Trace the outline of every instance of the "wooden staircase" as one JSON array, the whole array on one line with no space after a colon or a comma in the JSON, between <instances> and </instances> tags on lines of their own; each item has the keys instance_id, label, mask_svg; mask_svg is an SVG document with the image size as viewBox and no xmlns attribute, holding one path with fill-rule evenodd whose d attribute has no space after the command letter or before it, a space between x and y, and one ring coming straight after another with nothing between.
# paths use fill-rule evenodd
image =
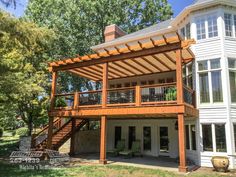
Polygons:
<instances>
[{"instance_id":1,"label":"wooden staircase","mask_svg":"<svg viewBox=\"0 0 236 177\"><path fill-rule=\"evenodd\" d=\"M50 149L57 150L71 137L72 133L72 118L71 119L63 125L59 127L56 131L54 131L52 138L52 148ZM38 135L32 140L34 143L33 149L34 148L38 150L42 150L47 148L47 137L46 137L41 141L38 144L36 139L40 137L40 135ZM83 119L78 119L73 118L74 119L75 119L75 127L74 131L76 132L80 130L87 122L87 120ZM56 121L54 121L53 124L54 126L59 123ZM44 127L44 132L48 131L48 127L45 129Z\"/></svg>"}]
</instances>

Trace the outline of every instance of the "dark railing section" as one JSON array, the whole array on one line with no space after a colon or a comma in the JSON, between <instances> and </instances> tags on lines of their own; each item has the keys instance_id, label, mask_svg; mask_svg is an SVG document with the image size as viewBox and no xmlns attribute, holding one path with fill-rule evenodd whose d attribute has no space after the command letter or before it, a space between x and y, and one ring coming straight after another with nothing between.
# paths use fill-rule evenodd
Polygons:
<instances>
[{"instance_id":1,"label":"dark railing section","mask_svg":"<svg viewBox=\"0 0 236 177\"><path fill-rule=\"evenodd\" d=\"M55 97L55 108L66 108L64 107L68 108L72 108L74 103L74 95L73 93L69 94L71 93L67 94L56 94Z\"/></svg>"},{"instance_id":2,"label":"dark railing section","mask_svg":"<svg viewBox=\"0 0 236 177\"><path fill-rule=\"evenodd\" d=\"M146 86L142 86L141 89L141 102L161 102L176 101L177 97L176 84L172 83L170 84L162 84Z\"/></svg>"},{"instance_id":3,"label":"dark railing section","mask_svg":"<svg viewBox=\"0 0 236 177\"><path fill-rule=\"evenodd\" d=\"M184 98L184 102L191 105L195 106L195 102L194 104L195 100L195 94L194 96L195 93L192 89L186 86L183 87Z\"/></svg>"},{"instance_id":4,"label":"dark railing section","mask_svg":"<svg viewBox=\"0 0 236 177\"><path fill-rule=\"evenodd\" d=\"M131 103L135 103L135 87L128 87L124 88L119 88L113 89L109 89L107 93L108 93L107 100L107 104L118 104Z\"/></svg>"},{"instance_id":5,"label":"dark railing section","mask_svg":"<svg viewBox=\"0 0 236 177\"><path fill-rule=\"evenodd\" d=\"M91 91L87 92L80 92L79 95L79 105L83 106L84 105L99 105L101 104L102 92L103 91Z\"/></svg>"},{"instance_id":6,"label":"dark railing section","mask_svg":"<svg viewBox=\"0 0 236 177\"><path fill-rule=\"evenodd\" d=\"M140 86L109 89L107 91L107 106L120 106L118 105L125 106L123 105L132 106L138 106L152 104L150 105L157 104L177 104L177 90L176 83L166 83L164 84L160 84ZM72 109L76 109L83 106L102 106L102 90L97 90L95 91L81 92L77 92L70 94L59 94L55 95L55 109L63 108ZM191 105L195 106L195 92L190 88L184 85L183 90L184 102Z\"/></svg>"}]
</instances>

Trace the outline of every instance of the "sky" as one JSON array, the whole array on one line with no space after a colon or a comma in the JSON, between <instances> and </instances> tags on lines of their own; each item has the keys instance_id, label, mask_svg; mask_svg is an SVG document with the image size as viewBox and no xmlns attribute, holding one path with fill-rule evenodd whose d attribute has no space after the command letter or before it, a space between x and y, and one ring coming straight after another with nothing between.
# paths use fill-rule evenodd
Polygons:
<instances>
[{"instance_id":1,"label":"sky","mask_svg":"<svg viewBox=\"0 0 236 177\"><path fill-rule=\"evenodd\" d=\"M8 7L4 6L1 2L0 4L0 8L4 10L9 12L15 16L18 17L22 16L24 13L24 11L27 5L28 0L16 0L17 4L16 3L16 7L15 9L13 5L12 5ZM168 1L171 5L174 12L174 16L178 15L185 7L193 3L195 1L193 0L168 0Z\"/></svg>"}]
</instances>

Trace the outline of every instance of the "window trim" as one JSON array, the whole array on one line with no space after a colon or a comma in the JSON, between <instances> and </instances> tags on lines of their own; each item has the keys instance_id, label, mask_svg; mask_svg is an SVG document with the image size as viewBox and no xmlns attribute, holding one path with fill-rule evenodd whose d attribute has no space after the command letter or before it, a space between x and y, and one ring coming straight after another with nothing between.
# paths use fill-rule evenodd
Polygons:
<instances>
[{"instance_id":1,"label":"window trim","mask_svg":"<svg viewBox=\"0 0 236 177\"><path fill-rule=\"evenodd\" d=\"M236 38L236 13L233 11L224 11L223 19L224 23L224 29L223 27L224 31L224 37L232 38ZM231 20L231 24L232 34L231 36L227 36L226 33L226 27L225 18L225 14L231 15L231 19L229 20Z\"/></svg>"},{"instance_id":2,"label":"window trim","mask_svg":"<svg viewBox=\"0 0 236 177\"><path fill-rule=\"evenodd\" d=\"M198 101L199 105L201 105L222 104L224 103L223 86L222 79L222 60L219 56L218 58L213 58L209 59L201 60L197 62L197 71L198 85L199 83L198 87L199 95L200 93L200 78L199 73L207 73L208 75L208 85L210 101L206 103L201 103L201 102L200 98ZM212 72L214 72L215 71L220 71L221 75L221 80L222 101L220 102L214 102L213 97L212 79ZM211 69L211 61L214 60L215 60L218 59L220 60L220 68L215 69ZM207 69L205 70L200 70L199 72L199 63L203 61L207 61Z\"/></svg>"},{"instance_id":3,"label":"window trim","mask_svg":"<svg viewBox=\"0 0 236 177\"><path fill-rule=\"evenodd\" d=\"M197 139L196 134L197 136L196 131L196 125L193 123L188 123L190 124L186 124L184 125L188 127L189 141L189 148L188 150L186 146L186 150L191 151L197 151L198 147L197 149L197 142L195 142L196 146L196 148L195 146L196 150L193 149L193 143L192 145L193 138L192 137L191 126L193 126L194 124L195 128L195 141L197 141ZM186 139L186 134L185 137Z\"/></svg>"},{"instance_id":4,"label":"window trim","mask_svg":"<svg viewBox=\"0 0 236 177\"><path fill-rule=\"evenodd\" d=\"M219 30L220 30L218 22L219 14L217 11L216 11L209 13L205 13L204 15L200 15L196 17L195 18L194 22L196 26L196 32L195 37L196 35L196 40L200 41L202 40L211 39L219 37ZM217 31L217 35L215 36L209 37L209 32L208 17L211 16L216 16L216 21ZM203 19L204 19L205 36L205 38L198 39L198 34L197 21L202 19Z\"/></svg>"},{"instance_id":5,"label":"window trim","mask_svg":"<svg viewBox=\"0 0 236 177\"><path fill-rule=\"evenodd\" d=\"M227 140L226 135L227 137L226 130L226 122L218 122L216 123L201 123L200 126L201 129L200 132L202 140L202 147L201 152L203 153L207 153L210 154L208 153L226 154L227 152ZM216 142L216 138L215 125L224 125L225 127L225 140L226 148L226 152L217 152L216 149L217 151ZM203 130L202 126L205 125L209 125L211 126L212 138L212 146L213 150L211 151L204 151L203 140Z\"/></svg>"},{"instance_id":6,"label":"window trim","mask_svg":"<svg viewBox=\"0 0 236 177\"><path fill-rule=\"evenodd\" d=\"M228 80L230 95L230 103L234 105L236 105L236 102L233 102L232 99L231 90L230 75L229 73L232 72L236 72L236 66L235 68L231 68L229 64L229 59L232 59L236 61L236 56L235 58L233 57L227 57L228 71L229 77L228 75Z\"/></svg>"}]
</instances>

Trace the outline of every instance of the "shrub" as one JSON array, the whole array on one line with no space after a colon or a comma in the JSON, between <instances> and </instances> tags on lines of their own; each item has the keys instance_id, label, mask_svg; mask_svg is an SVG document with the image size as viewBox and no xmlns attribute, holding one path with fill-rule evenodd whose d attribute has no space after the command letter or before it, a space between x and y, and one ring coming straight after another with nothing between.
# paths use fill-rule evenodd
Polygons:
<instances>
[{"instance_id":1,"label":"shrub","mask_svg":"<svg viewBox=\"0 0 236 177\"><path fill-rule=\"evenodd\" d=\"M0 137L4 136L3 135L4 130L1 126L0 128Z\"/></svg>"},{"instance_id":2,"label":"shrub","mask_svg":"<svg viewBox=\"0 0 236 177\"><path fill-rule=\"evenodd\" d=\"M23 127L21 128L20 128L16 130L16 134L20 136L27 136L28 134L28 128L24 127Z\"/></svg>"},{"instance_id":3,"label":"shrub","mask_svg":"<svg viewBox=\"0 0 236 177\"><path fill-rule=\"evenodd\" d=\"M15 136L16 134L16 130L13 130L12 132L12 136Z\"/></svg>"}]
</instances>

